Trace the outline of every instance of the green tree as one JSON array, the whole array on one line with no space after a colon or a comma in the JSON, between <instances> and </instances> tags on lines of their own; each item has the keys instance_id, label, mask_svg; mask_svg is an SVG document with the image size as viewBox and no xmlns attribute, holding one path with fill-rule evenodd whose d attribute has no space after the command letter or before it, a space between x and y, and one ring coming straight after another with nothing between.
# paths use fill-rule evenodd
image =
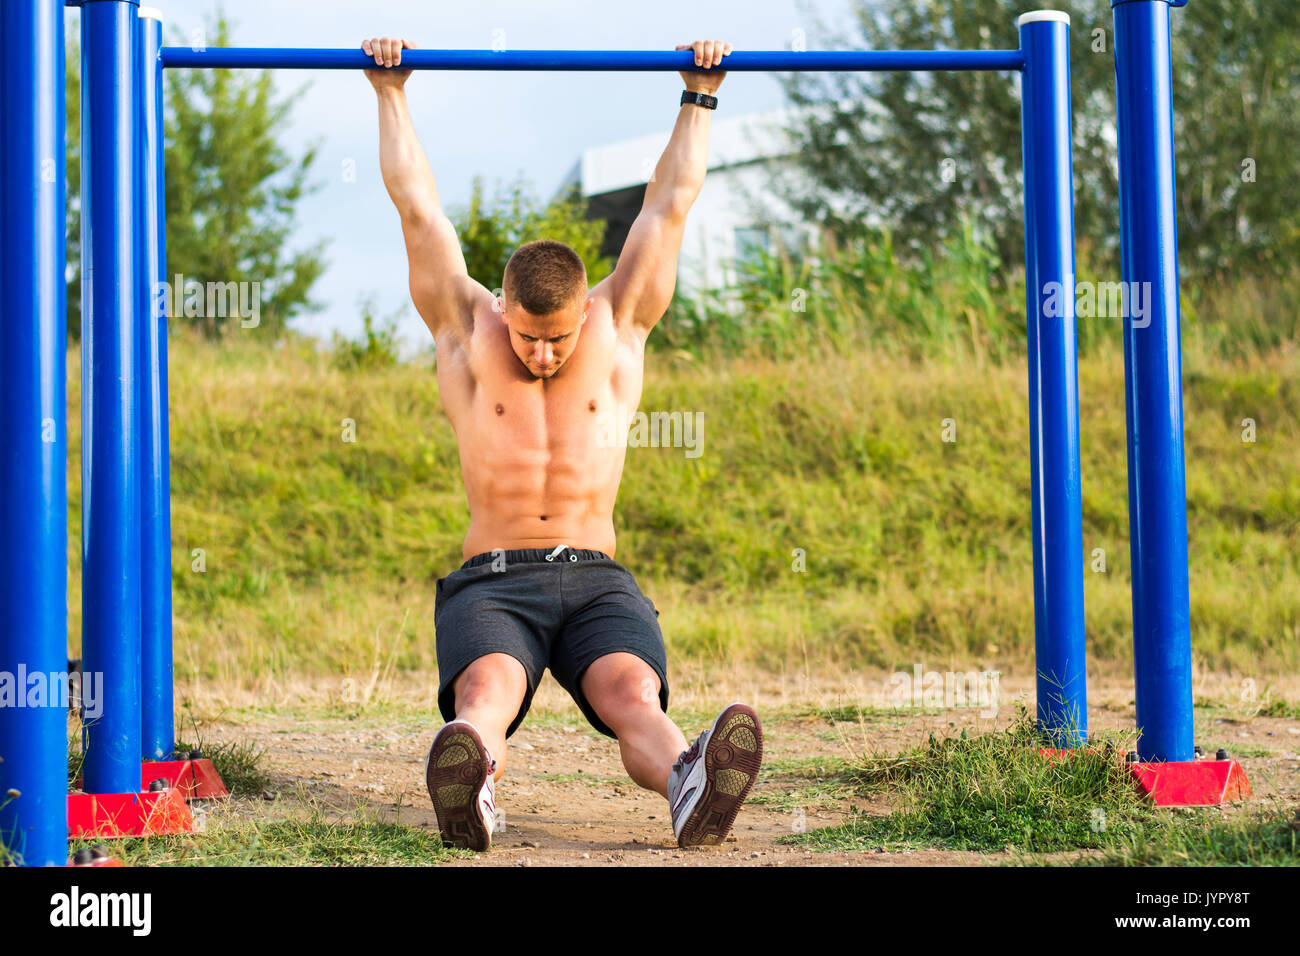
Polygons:
<instances>
[{"instance_id":1,"label":"green tree","mask_svg":"<svg viewBox=\"0 0 1300 956\"><path fill-rule=\"evenodd\" d=\"M1175 10L1172 16L1176 159L1181 261L1197 273L1210 273L1249 268L1272 272L1292 268L1300 255L1300 161L1295 148L1300 139L1300 9L1293 4L1246 0L1193 0L1187 7Z\"/></svg>"},{"instance_id":2,"label":"green tree","mask_svg":"<svg viewBox=\"0 0 1300 956\"><path fill-rule=\"evenodd\" d=\"M168 279L177 273L200 282L260 282L261 302L260 331L275 339L294 316L317 305L309 300L310 288L324 269L323 240L295 253L287 249L297 202L310 191L307 175L318 151L312 145L297 160L288 155L276 139L287 127L287 115L303 90L283 99L275 99L270 72L215 70L173 70L166 73L168 115L166 121L167 151L165 169L166 184ZM173 320L195 322L209 337L239 325L239 319L206 316L188 318L178 315ZM221 14L209 33L211 46L229 45L229 23Z\"/></svg>"},{"instance_id":3,"label":"green tree","mask_svg":"<svg viewBox=\"0 0 1300 956\"><path fill-rule=\"evenodd\" d=\"M297 201L308 192L307 173L316 155L313 148L293 161L274 140L297 96L273 101L270 73L251 75L231 70L179 70L166 73L165 133L168 146L165 163L168 281L177 273L200 282L260 282L260 329L276 338L291 317L315 306L308 298L310 288L323 270L323 242L295 254L285 251ZM75 31L68 39L66 77L67 101L67 321L70 340L81 337L80 56ZM172 321L197 323L208 335L218 335L232 319L212 316L190 317L178 313ZM215 46L229 42L229 22L219 14L213 30Z\"/></svg>"},{"instance_id":4,"label":"green tree","mask_svg":"<svg viewBox=\"0 0 1300 956\"><path fill-rule=\"evenodd\" d=\"M356 340L349 339L336 331L332 332L331 353L335 366L345 370L354 370L389 367L400 362L400 344L397 331L397 320L406 310L404 305L386 318L376 316L377 310L373 296L366 296L361 300L360 308L362 313L363 327L361 334Z\"/></svg>"},{"instance_id":5,"label":"green tree","mask_svg":"<svg viewBox=\"0 0 1300 956\"><path fill-rule=\"evenodd\" d=\"M878 215L892 230L902 250L956 238L964 218L990 239L1004 263L1023 258L1023 206L1020 182L1021 129L1018 81L1013 74L976 72L792 74L782 82L792 106L824 104L793 128L797 177L778 179L779 189L803 216L826 225L839 240L862 234L862 221ZM1005 49L1019 46L1015 20L1023 5L997 0L857 0L851 30L818 25L829 49ZM1085 0L1072 6L1071 54L1077 234L1104 247L1116 214L1117 184L1104 131L1113 121L1113 68L1110 56L1093 52L1092 25L1101 11L1110 22L1105 0Z\"/></svg>"},{"instance_id":6,"label":"green tree","mask_svg":"<svg viewBox=\"0 0 1300 956\"><path fill-rule=\"evenodd\" d=\"M1017 264L1023 256L1019 96L1016 80L1005 74L940 73L854 74L794 74L783 82L793 106L823 103L826 112L793 129L799 177L776 179L774 186L808 219L823 222L839 239L862 233L861 222L874 213L893 229L900 242L914 248L953 236L964 214L991 238L1002 261ZM1293 263L1300 237L1300 163L1292 145L1300 139L1300 11L1293 5L1251 0L1194 0L1172 13L1176 172L1179 197L1180 257L1189 274ZM1119 225L1115 130L1113 20L1108 0L1077 0L1071 4L1071 74L1076 232L1080 245L1100 265L1116 269ZM998 0L856 0L852 30L819 27L830 48L1015 48L1019 43L1014 20L1024 5Z\"/></svg>"},{"instance_id":7,"label":"green tree","mask_svg":"<svg viewBox=\"0 0 1300 956\"><path fill-rule=\"evenodd\" d=\"M472 181L471 197L465 209L451 214L465 258L469 274L489 288L499 287L508 260L518 246L533 240L550 239L564 242L577 252L587 269L589 283L593 285L612 272L613 260L599 254L607 225L604 220L585 218L587 205L576 186L570 186L544 205L528 191L527 181L520 177L507 188L498 187L495 198L485 199L481 176Z\"/></svg>"}]
</instances>

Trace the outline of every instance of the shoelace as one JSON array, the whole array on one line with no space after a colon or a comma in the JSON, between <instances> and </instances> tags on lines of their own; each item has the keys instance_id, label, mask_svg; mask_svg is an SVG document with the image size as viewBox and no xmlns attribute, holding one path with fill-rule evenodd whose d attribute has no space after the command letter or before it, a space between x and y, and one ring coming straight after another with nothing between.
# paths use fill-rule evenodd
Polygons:
<instances>
[{"instance_id":1,"label":"shoelace","mask_svg":"<svg viewBox=\"0 0 1300 956\"><path fill-rule=\"evenodd\" d=\"M685 765L698 757L699 749L699 741L697 738L686 751L681 754L673 766L679 769Z\"/></svg>"}]
</instances>

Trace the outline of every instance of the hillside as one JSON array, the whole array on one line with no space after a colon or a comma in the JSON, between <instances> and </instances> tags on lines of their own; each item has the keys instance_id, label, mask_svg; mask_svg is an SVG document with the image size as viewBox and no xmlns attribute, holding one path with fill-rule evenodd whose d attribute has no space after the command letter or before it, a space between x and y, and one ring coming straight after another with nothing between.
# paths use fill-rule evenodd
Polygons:
<instances>
[{"instance_id":1,"label":"hillside","mask_svg":"<svg viewBox=\"0 0 1300 956\"><path fill-rule=\"evenodd\" d=\"M689 458L681 448L631 448L616 517L619 557L660 609L671 654L702 664L724 659L773 669L802 663L909 668L917 659L966 669L1028 664L1033 654L1027 392L1024 362L900 361L866 350L839 350L788 361L651 352L642 409L703 413L703 453ZM301 342L270 350L233 339L219 346L181 335L170 350L176 676L248 683L283 674L345 674L387 665L398 671L434 668L434 582L458 565L467 515L453 436L441 411L432 367L419 364L346 371ZM1294 669L1300 661L1299 442L1293 411L1300 403L1300 357L1286 347L1232 361L1194 350L1185 365L1193 649L1199 663L1242 673ZM1122 355L1116 346L1090 349L1080 363L1085 550L1104 549L1105 571L1086 570L1087 629L1093 666L1127 669L1131 656ZM75 649L79 633L79 363L70 353L70 635ZM1242 442L1243 418L1257 422L1257 441ZM955 421L956 442L941 440L944 418ZM355 442L343 441L344 419L355 421ZM808 570L795 571L799 548Z\"/></svg>"}]
</instances>

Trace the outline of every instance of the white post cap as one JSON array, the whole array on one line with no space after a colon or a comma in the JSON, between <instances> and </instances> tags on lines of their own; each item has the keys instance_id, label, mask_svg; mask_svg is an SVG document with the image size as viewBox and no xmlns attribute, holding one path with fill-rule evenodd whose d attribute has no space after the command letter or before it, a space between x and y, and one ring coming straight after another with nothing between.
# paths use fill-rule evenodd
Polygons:
<instances>
[{"instance_id":1,"label":"white post cap","mask_svg":"<svg viewBox=\"0 0 1300 956\"><path fill-rule=\"evenodd\" d=\"M138 7L138 17L144 19L152 19L161 23L164 19L162 11L158 8L143 6Z\"/></svg>"},{"instance_id":2,"label":"white post cap","mask_svg":"<svg viewBox=\"0 0 1300 956\"><path fill-rule=\"evenodd\" d=\"M1018 17L1017 24L1018 28L1029 22L1062 22L1069 25L1071 21L1068 13L1052 10L1039 10L1025 13Z\"/></svg>"}]
</instances>

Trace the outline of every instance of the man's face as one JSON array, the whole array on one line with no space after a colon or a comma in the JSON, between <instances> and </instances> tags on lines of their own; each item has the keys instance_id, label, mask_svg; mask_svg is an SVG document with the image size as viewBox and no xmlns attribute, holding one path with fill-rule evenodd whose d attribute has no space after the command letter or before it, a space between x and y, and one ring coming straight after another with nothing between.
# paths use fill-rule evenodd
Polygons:
<instances>
[{"instance_id":1,"label":"man's face","mask_svg":"<svg viewBox=\"0 0 1300 956\"><path fill-rule=\"evenodd\" d=\"M536 378L545 379L552 377L572 354L576 346L581 328L585 322L592 299L576 299L571 307L546 315L535 315L514 304L508 303L502 298L497 299L503 321L508 327L512 348L519 359Z\"/></svg>"}]
</instances>

